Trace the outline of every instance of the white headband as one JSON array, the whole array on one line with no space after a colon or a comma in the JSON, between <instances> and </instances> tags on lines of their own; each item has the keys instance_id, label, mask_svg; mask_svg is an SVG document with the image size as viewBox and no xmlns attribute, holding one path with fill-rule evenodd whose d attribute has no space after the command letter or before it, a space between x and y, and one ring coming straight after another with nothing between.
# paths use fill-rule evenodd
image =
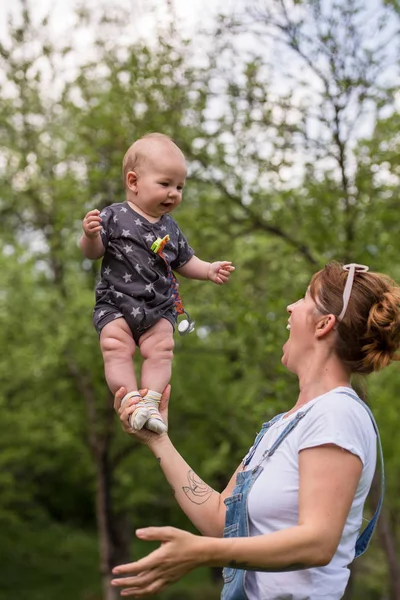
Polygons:
<instances>
[{"instance_id":1,"label":"white headband","mask_svg":"<svg viewBox=\"0 0 400 600\"><path fill-rule=\"evenodd\" d=\"M348 275L346 283L343 294L343 307L341 312L338 317L338 321L342 320L346 312L351 294L355 273L361 273L366 272L370 269L368 266L355 263L351 263L343 266L343 270L348 271Z\"/></svg>"}]
</instances>

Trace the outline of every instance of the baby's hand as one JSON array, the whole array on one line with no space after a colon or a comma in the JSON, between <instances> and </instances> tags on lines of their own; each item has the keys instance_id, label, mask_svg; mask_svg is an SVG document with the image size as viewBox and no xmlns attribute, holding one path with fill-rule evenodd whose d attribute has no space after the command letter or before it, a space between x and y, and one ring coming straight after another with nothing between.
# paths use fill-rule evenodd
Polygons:
<instances>
[{"instance_id":1,"label":"baby's hand","mask_svg":"<svg viewBox=\"0 0 400 600\"><path fill-rule=\"evenodd\" d=\"M217 261L210 264L208 271L208 279L212 281L217 284L223 284L227 282L229 278L231 272L235 271L235 267L232 266L232 262L226 261Z\"/></svg>"},{"instance_id":2,"label":"baby's hand","mask_svg":"<svg viewBox=\"0 0 400 600\"><path fill-rule=\"evenodd\" d=\"M84 218L82 224L85 235L89 238L95 238L99 235L102 228L101 224L102 220L100 216L100 211L96 209L95 210L89 211Z\"/></svg>"}]
</instances>

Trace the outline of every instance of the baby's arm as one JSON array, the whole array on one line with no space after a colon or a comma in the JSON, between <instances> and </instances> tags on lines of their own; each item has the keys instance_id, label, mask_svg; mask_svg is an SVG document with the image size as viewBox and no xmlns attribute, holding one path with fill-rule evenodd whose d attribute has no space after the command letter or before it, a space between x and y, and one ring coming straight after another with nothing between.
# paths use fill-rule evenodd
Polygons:
<instances>
[{"instance_id":1,"label":"baby's arm","mask_svg":"<svg viewBox=\"0 0 400 600\"><path fill-rule=\"evenodd\" d=\"M211 263L202 260L195 256L192 256L186 264L178 269L177 272L181 275L188 278L202 280L210 280L217 284L222 284L227 282L231 272L235 270L230 261L218 261Z\"/></svg>"},{"instance_id":2,"label":"baby's arm","mask_svg":"<svg viewBox=\"0 0 400 600\"><path fill-rule=\"evenodd\" d=\"M80 247L84 256L89 259L95 260L103 256L105 252L105 248L101 238L100 232L102 228L101 222L100 211L96 210L89 211L84 218L82 223L84 232L80 240Z\"/></svg>"}]
</instances>

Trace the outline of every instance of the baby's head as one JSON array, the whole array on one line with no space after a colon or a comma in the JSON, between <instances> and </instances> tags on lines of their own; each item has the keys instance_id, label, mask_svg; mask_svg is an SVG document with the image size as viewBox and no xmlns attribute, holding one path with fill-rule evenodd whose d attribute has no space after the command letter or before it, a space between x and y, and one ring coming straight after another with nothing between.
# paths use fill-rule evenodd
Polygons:
<instances>
[{"instance_id":1,"label":"baby's head","mask_svg":"<svg viewBox=\"0 0 400 600\"><path fill-rule=\"evenodd\" d=\"M133 143L124 156L122 170L127 199L139 213L155 218L159 218L164 214L171 211L179 205L182 199L182 190L185 183L187 170L185 158L178 146L167 136L160 133L152 133L144 136Z\"/></svg>"}]
</instances>

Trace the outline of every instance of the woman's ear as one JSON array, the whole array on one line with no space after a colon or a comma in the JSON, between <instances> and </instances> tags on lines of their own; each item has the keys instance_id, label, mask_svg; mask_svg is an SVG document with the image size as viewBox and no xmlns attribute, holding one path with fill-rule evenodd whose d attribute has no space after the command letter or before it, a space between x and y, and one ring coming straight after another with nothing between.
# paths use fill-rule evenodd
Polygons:
<instances>
[{"instance_id":1,"label":"woman's ear","mask_svg":"<svg viewBox=\"0 0 400 600\"><path fill-rule=\"evenodd\" d=\"M324 315L318 320L316 327L316 337L320 338L327 334L335 328L337 318L332 314Z\"/></svg>"},{"instance_id":2,"label":"woman's ear","mask_svg":"<svg viewBox=\"0 0 400 600\"><path fill-rule=\"evenodd\" d=\"M138 177L135 171L129 171L126 176L126 184L127 188L135 193L137 193L137 185Z\"/></svg>"}]
</instances>

